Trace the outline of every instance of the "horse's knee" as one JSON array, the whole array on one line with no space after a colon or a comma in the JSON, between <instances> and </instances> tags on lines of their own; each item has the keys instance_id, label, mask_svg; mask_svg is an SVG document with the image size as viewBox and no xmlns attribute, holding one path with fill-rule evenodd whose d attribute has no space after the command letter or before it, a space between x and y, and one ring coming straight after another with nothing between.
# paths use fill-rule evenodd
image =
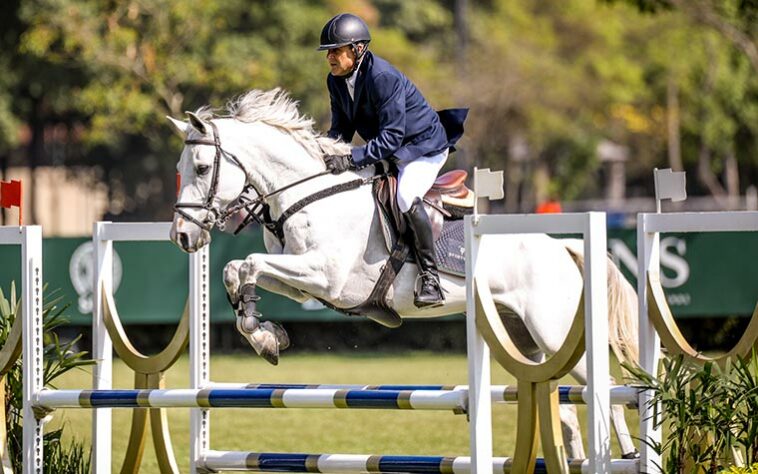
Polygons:
<instances>
[{"instance_id":1,"label":"horse's knee","mask_svg":"<svg viewBox=\"0 0 758 474\"><path fill-rule=\"evenodd\" d=\"M233 275L235 276L239 269L239 267L243 261L241 260L232 260L225 265L223 270L225 279L230 279Z\"/></svg>"},{"instance_id":2,"label":"horse's knee","mask_svg":"<svg viewBox=\"0 0 758 474\"><path fill-rule=\"evenodd\" d=\"M240 282L240 284L249 283L255 284L257 279L257 272L258 262L255 254L250 255L240 262L238 273Z\"/></svg>"},{"instance_id":3,"label":"horse's knee","mask_svg":"<svg viewBox=\"0 0 758 474\"><path fill-rule=\"evenodd\" d=\"M239 285L239 271L240 265L244 262L241 260L234 260L227 263L224 268L223 273L223 279L225 286L227 290L236 289Z\"/></svg>"}]
</instances>

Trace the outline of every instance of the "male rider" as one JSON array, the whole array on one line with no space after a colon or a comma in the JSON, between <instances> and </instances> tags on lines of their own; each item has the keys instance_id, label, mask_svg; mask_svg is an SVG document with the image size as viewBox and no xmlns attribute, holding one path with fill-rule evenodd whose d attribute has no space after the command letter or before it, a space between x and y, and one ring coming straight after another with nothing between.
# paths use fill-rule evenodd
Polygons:
<instances>
[{"instance_id":1,"label":"male rider","mask_svg":"<svg viewBox=\"0 0 758 474\"><path fill-rule=\"evenodd\" d=\"M397 202L406 219L412 238L421 280L420 288L414 293L414 304L418 307L438 306L444 302L436 264L431 225L422 201L423 197L433 184L448 155L449 139L437 113L432 109L412 82L385 60L367 51L371 37L367 26L361 18L345 12L332 18L322 29L319 50L327 50L327 59L331 71L327 79L331 103L331 127L327 135L350 143L356 131L366 141L365 145L353 147L351 155L325 157L327 168L338 174L350 169L359 169L385 159L395 162L398 169ZM462 128L463 117L459 117L459 123L453 125Z\"/></svg>"}]
</instances>

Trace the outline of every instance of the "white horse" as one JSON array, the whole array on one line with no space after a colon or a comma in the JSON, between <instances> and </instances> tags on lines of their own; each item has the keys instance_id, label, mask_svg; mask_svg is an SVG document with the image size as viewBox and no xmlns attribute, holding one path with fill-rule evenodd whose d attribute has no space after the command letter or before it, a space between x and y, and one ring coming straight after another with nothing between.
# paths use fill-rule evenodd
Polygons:
<instances>
[{"instance_id":1,"label":"white horse","mask_svg":"<svg viewBox=\"0 0 758 474\"><path fill-rule=\"evenodd\" d=\"M302 199L324 189L361 178L371 179L373 168L336 175L325 172L323 156L349 153L350 145L321 136L312 129L313 122L300 114L294 101L277 89L266 92L253 90L229 103L222 117L205 108L188 114L188 122L170 119L186 143L177 167L182 179L170 238L186 252L193 252L209 243L211 227L223 220L245 190L254 189L258 205L266 205L274 221ZM254 289L256 285L300 302L316 298L335 308L351 308L365 301L389 255L369 185L358 187L317 200L297 210L281 225L281 240L267 230L263 232L267 254L251 254L246 259L230 261L224 269L224 282L232 303L240 307L236 325L257 352L276 364L280 348L288 344L285 331L270 322L260 322L255 307ZM485 238L479 252L487 267L492 294L507 328L526 354L538 361L559 349L572 322L583 288L582 275L574 257L581 259L581 242L554 239L544 235L504 235ZM609 315L611 346L622 360L637 360L636 299L633 289L609 260ZM439 316L466 312L465 278L441 274L446 303L441 308L419 309L413 305L413 289L418 270L414 264L405 264L387 294L392 307L403 318ZM569 458L584 458L575 409L562 404L561 415ZM635 452L621 407L615 406L611 412L624 456ZM580 384L587 384L586 366L583 358L571 373Z\"/></svg>"}]
</instances>

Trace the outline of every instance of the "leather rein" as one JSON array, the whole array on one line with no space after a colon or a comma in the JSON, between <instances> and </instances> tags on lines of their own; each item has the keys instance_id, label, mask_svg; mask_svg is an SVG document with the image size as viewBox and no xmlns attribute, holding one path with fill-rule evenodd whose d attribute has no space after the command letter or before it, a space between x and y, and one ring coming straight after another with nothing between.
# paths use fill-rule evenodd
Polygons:
<instances>
[{"instance_id":1,"label":"leather rein","mask_svg":"<svg viewBox=\"0 0 758 474\"><path fill-rule=\"evenodd\" d=\"M217 125L210 120L213 135L212 140L204 139L188 139L184 141L185 145L195 145L214 146L215 152L210 189L203 203L177 202L174 207L176 212L208 232L216 225L222 230L231 216L244 208L248 213L235 231L235 235L254 220L271 232L279 241L282 246L285 244L283 226L287 219L309 204L332 195L355 189L366 184L371 184L382 175L376 175L366 178L360 178L326 188L297 201L284 211L278 219L272 219L269 205L266 201L270 197L308 181L332 173L327 170L296 181L263 195L251 184L246 184L236 199L221 210L214 205L219 181L219 172L222 157L227 157L245 173L246 179L249 175L244 165L236 156L222 148ZM206 216L202 221L183 210L186 208L207 210ZM251 189L259 196L252 200L248 195Z\"/></svg>"}]
</instances>

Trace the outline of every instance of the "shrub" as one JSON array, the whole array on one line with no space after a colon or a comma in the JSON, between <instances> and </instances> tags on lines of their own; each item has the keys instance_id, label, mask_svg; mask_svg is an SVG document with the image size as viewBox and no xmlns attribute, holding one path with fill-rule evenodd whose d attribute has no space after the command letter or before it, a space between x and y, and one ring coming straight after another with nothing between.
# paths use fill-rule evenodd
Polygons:
<instances>
[{"instance_id":1,"label":"shrub","mask_svg":"<svg viewBox=\"0 0 758 474\"><path fill-rule=\"evenodd\" d=\"M758 440L758 359L754 352L750 357L727 360L723 367L711 362L700 365L680 355L662 360L662 377L653 377L639 367L624 365L631 375L634 385L654 392L650 402L654 426L663 428L666 437L660 444L647 440L642 440L662 456L662 471L669 473L718 473L723 472L758 473Z\"/></svg>"},{"instance_id":2,"label":"shrub","mask_svg":"<svg viewBox=\"0 0 758 474\"><path fill-rule=\"evenodd\" d=\"M758 474L758 462L749 467L739 467L733 466L727 469L723 470L720 474Z\"/></svg>"}]
</instances>

